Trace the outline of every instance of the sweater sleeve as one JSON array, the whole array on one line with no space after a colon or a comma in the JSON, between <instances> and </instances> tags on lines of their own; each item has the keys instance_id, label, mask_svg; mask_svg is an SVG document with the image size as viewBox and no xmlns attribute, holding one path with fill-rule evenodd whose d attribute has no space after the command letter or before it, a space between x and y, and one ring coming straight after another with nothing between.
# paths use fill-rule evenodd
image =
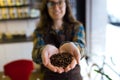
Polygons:
<instances>
[{"instance_id":1,"label":"sweater sleeve","mask_svg":"<svg viewBox=\"0 0 120 80\"><path fill-rule=\"evenodd\" d=\"M32 57L33 61L38 64L42 64L41 53L41 52L44 47L45 46L44 41L41 34L39 34L36 30L33 34L33 44Z\"/></svg>"},{"instance_id":2,"label":"sweater sleeve","mask_svg":"<svg viewBox=\"0 0 120 80\"><path fill-rule=\"evenodd\" d=\"M74 33L73 42L79 49L81 54L81 58L83 58L86 54L86 47L85 43L86 45L85 40L85 32L84 27L85 26L81 25L77 27L75 27Z\"/></svg>"}]
</instances>

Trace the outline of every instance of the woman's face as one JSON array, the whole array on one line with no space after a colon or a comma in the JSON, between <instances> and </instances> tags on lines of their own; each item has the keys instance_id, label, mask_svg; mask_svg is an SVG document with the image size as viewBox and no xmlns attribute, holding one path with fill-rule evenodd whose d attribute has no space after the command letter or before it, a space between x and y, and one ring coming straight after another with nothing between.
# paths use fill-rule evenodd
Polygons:
<instances>
[{"instance_id":1,"label":"woman's face","mask_svg":"<svg viewBox=\"0 0 120 80\"><path fill-rule=\"evenodd\" d=\"M65 15L66 9L66 5L65 0L48 0L47 6L48 8L48 12L50 16L53 20L62 20L63 16Z\"/></svg>"}]
</instances>

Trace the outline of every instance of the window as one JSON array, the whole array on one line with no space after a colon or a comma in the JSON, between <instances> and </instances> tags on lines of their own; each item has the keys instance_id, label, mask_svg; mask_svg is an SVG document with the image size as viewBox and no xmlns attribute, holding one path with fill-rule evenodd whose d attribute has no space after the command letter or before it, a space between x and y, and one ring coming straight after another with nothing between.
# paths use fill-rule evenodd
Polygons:
<instances>
[{"instance_id":1,"label":"window","mask_svg":"<svg viewBox=\"0 0 120 80\"><path fill-rule=\"evenodd\" d=\"M112 25L120 26L120 8L119 10L120 7L119 2L120 4L120 0L107 0L107 7L108 15L108 19L109 23L114 24Z\"/></svg>"}]
</instances>

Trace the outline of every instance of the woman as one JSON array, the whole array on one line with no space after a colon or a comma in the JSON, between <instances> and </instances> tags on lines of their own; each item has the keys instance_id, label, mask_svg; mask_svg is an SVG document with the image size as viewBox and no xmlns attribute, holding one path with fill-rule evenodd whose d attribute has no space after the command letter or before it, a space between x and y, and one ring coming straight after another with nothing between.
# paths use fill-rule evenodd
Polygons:
<instances>
[{"instance_id":1,"label":"woman","mask_svg":"<svg viewBox=\"0 0 120 80\"><path fill-rule=\"evenodd\" d=\"M43 64L43 66L47 68L49 70L54 73L61 74L63 74L72 71L74 68L75 70L76 65L80 64L80 59L84 56L85 44L85 37L84 28L82 24L73 17L70 6L69 0L43 0L40 10L41 14L40 21L37 27L34 32L34 45L32 55L33 61L39 64ZM58 53L62 53L63 52L68 52L74 56L74 58L71 63L65 69L61 67L57 67L51 64L50 59L51 56ZM79 80L78 78L77 80Z\"/></svg>"}]
</instances>

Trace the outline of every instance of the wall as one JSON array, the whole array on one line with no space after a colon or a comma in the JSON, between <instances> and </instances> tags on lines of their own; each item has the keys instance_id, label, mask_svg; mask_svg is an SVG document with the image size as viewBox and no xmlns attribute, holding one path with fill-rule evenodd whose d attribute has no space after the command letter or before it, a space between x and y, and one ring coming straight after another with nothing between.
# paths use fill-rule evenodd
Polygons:
<instances>
[{"instance_id":1,"label":"wall","mask_svg":"<svg viewBox=\"0 0 120 80\"><path fill-rule=\"evenodd\" d=\"M105 52L105 39L106 35L105 37L106 32L107 18L106 2L105 0L87 0L86 3L86 18L87 34L87 41L88 53L91 54L89 53L94 53L101 54Z\"/></svg>"},{"instance_id":2,"label":"wall","mask_svg":"<svg viewBox=\"0 0 120 80\"><path fill-rule=\"evenodd\" d=\"M37 19L34 19L30 20L14 20L4 21L0 21L0 33L14 34L20 34L24 33L27 35L25 36L30 36L34 29L36 25Z\"/></svg>"},{"instance_id":3,"label":"wall","mask_svg":"<svg viewBox=\"0 0 120 80\"><path fill-rule=\"evenodd\" d=\"M10 61L18 59L24 59L22 58L28 59L32 59L31 56L33 45L33 43L31 42L20 42L16 43L6 43L0 44L0 71L3 71L3 68L4 64L5 64ZM36 24L38 20L39 19L33 19L31 20L21 20L5 21L1 21L0 24L0 31L1 33L16 34L20 34L24 32L28 38L30 36L35 28Z\"/></svg>"}]
</instances>

